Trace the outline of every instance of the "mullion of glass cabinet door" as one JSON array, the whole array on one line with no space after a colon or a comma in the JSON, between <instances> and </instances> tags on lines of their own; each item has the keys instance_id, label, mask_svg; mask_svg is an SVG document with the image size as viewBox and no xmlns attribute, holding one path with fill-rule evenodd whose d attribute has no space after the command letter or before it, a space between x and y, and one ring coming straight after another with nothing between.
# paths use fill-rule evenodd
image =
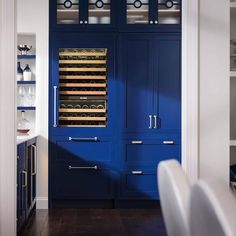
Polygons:
<instances>
[{"instance_id":1,"label":"mullion of glass cabinet door","mask_svg":"<svg viewBox=\"0 0 236 236\"><path fill-rule=\"evenodd\" d=\"M88 0L80 0L80 8L81 12L80 23L81 24L87 25L88 23Z\"/></svg>"}]
</instances>

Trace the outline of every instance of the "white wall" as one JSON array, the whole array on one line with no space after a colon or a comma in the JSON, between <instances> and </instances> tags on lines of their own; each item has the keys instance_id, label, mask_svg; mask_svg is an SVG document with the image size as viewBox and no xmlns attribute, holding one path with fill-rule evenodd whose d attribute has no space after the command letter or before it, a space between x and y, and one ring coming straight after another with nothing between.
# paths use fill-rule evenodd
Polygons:
<instances>
[{"instance_id":1,"label":"white wall","mask_svg":"<svg viewBox=\"0 0 236 236\"><path fill-rule=\"evenodd\" d=\"M199 43L199 117L199 170L200 178L221 181L223 181L228 184L229 176L229 119L230 110L229 95L229 57L229 43L230 39L229 20L229 1L215 0L200 0Z\"/></svg>"},{"instance_id":2,"label":"white wall","mask_svg":"<svg viewBox=\"0 0 236 236\"><path fill-rule=\"evenodd\" d=\"M38 161L37 190L37 208L47 208L48 190L48 51L49 35L48 37L49 27L48 15L49 13L49 0L17 0L17 32L22 33L36 33L36 55L37 57L36 62L36 66L37 94L38 94L36 102L37 109L36 116L37 128L36 132L40 134L40 136L38 139Z\"/></svg>"},{"instance_id":3,"label":"white wall","mask_svg":"<svg viewBox=\"0 0 236 236\"><path fill-rule=\"evenodd\" d=\"M16 0L0 0L0 78L0 112L1 116L0 121L0 191L0 236L12 236L16 235L16 164L17 160L16 151L16 110L15 106L16 84L16 36L15 32L16 28L15 6Z\"/></svg>"}]
</instances>

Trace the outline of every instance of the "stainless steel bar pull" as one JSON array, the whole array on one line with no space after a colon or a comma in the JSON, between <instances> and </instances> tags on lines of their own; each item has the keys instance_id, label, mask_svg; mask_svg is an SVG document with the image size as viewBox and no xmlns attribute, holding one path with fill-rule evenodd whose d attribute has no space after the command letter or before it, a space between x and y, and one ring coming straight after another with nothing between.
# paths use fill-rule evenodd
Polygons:
<instances>
[{"instance_id":1,"label":"stainless steel bar pull","mask_svg":"<svg viewBox=\"0 0 236 236\"><path fill-rule=\"evenodd\" d=\"M54 95L53 93L54 97L54 103L53 101L54 105L54 108L53 106L54 112L54 113L53 117L54 115L53 120L54 118L53 123L53 127L57 127L57 88L59 87L55 86L53 87L54 91Z\"/></svg>"},{"instance_id":2,"label":"stainless steel bar pull","mask_svg":"<svg viewBox=\"0 0 236 236\"><path fill-rule=\"evenodd\" d=\"M152 115L149 115L149 129L152 129Z\"/></svg>"},{"instance_id":3,"label":"stainless steel bar pull","mask_svg":"<svg viewBox=\"0 0 236 236\"><path fill-rule=\"evenodd\" d=\"M89 138L77 138L69 137L69 141L82 141L80 142L85 141L83 142L88 141L95 142L99 141L98 138L99 137Z\"/></svg>"},{"instance_id":4,"label":"stainless steel bar pull","mask_svg":"<svg viewBox=\"0 0 236 236\"><path fill-rule=\"evenodd\" d=\"M173 145L174 143L174 141L170 140L166 140L168 141L163 141L163 144L168 145Z\"/></svg>"},{"instance_id":5,"label":"stainless steel bar pull","mask_svg":"<svg viewBox=\"0 0 236 236\"><path fill-rule=\"evenodd\" d=\"M95 166L89 167L82 167L68 166L68 169L71 170L75 169L82 170L98 170L98 166L96 164Z\"/></svg>"},{"instance_id":6,"label":"stainless steel bar pull","mask_svg":"<svg viewBox=\"0 0 236 236\"><path fill-rule=\"evenodd\" d=\"M143 141L139 140L135 140L130 143L135 144L139 145L137 144L143 144Z\"/></svg>"},{"instance_id":7,"label":"stainless steel bar pull","mask_svg":"<svg viewBox=\"0 0 236 236\"><path fill-rule=\"evenodd\" d=\"M37 149L36 145L32 145L32 147L34 151L34 169L33 167L34 170L32 174L32 175L36 175L37 173Z\"/></svg>"},{"instance_id":8,"label":"stainless steel bar pull","mask_svg":"<svg viewBox=\"0 0 236 236\"><path fill-rule=\"evenodd\" d=\"M132 174L135 175L142 175L143 173L143 171L132 171Z\"/></svg>"},{"instance_id":9,"label":"stainless steel bar pull","mask_svg":"<svg viewBox=\"0 0 236 236\"><path fill-rule=\"evenodd\" d=\"M26 171L22 171L22 172L24 175L24 185L23 183L22 187L27 187L28 184L27 179L28 179L27 172Z\"/></svg>"},{"instance_id":10,"label":"stainless steel bar pull","mask_svg":"<svg viewBox=\"0 0 236 236\"><path fill-rule=\"evenodd\" d=\"M154 129L157 129L157 115L154 115Z\"/></svg>"}]
</instances>

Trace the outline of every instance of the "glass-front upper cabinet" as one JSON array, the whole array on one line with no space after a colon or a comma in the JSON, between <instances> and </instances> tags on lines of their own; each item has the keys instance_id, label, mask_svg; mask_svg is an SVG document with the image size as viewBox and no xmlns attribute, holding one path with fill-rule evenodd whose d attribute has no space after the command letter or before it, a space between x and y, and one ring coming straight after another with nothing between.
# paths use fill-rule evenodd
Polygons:
<instances>
[{"instance_id":1,"label":"glass-front upper cabinet","mask_svg":"<svg viewBox=\"0 0 236 236\"><path fill-rule=\"evenodd\" d=\"M77 28L81 25L81 29L91 28L95 30L102 28L117 27L122 29L124 28L135 29L140 28L140 26L136 27L135 25L149 26L143 28L144 30L148 28L153 29L152 25L180 25L181 21L181 0L109 0L52 0L53 4L51 2L51 21L54 26L64 29L69 28Z\"/></svg>"},{"instance_id":2,"label":"glass-front upper cabinet","mask_svg":"<svg viewBox=\"0 0 236 236\"><path fill-rule=\"evenodd\" d=\"M89 0L89 4L88 19L88 23L91 24L110 24L111 22L111 0Z\"/></svg>"},{"instance_id":3,"label":"glass-front upper cabinet","mask_svg":"<svg viewBox=\"0 0 236 236\"><path fill-rule=\"evenodd\" d=\"M155 22L159 24L180 24L181 22L181 4L180 0L158 0L158 9L155 14Z\"/></svg>"},{"instance_id":4,"label":"glass-front upper cabinet","mask_svg":"<svg viewBox=\"0 0 236 236\"><path fill-rule=\"evenodd\" d=\"M126 0L126 23L129 24L149 24L149 19L151 19L151 11L150 0Z\"/></svg>"},{"instance_id":5,"label":"glass-front upper cabinet","mask_svg":"<svg viewBox=\"0 0 236 236\"><path fill-rule=\"evenodd\" d=\"M81 18L80 13L80 0L57 0L57 24L76 24L80 23Z\"/></svg>"},{"instance_id":6,"label":"glass-front upper cabinet","mask_svg":"<svg viewBox=\"0 0 236 236\"><path fill-rule=\"evenodd\" d=\"M114 15L113 17L114 9L113 4L114 0L56 0L56 22L57 26L64 25L76 25L74 26L83 25L106 25L106 26L114 24ZM51 6L53 10L54 6Z\"/></svg>"},{"instance_id":7,"label":"glass-front upper cabinet","mask_svg":"<svg viewBox=\"0 0 236 236\"><path fill-rule=\"evenodd\" d=\"M181 5L180 0L126 0L126 7L125 5L126 11L126 23L127 25L138 24L145 25L150 24L148 25L157 24L172 24L170 25L176 24L180 24L181 13L180 8L181 10Z\"/></svg>"}]
</instances>

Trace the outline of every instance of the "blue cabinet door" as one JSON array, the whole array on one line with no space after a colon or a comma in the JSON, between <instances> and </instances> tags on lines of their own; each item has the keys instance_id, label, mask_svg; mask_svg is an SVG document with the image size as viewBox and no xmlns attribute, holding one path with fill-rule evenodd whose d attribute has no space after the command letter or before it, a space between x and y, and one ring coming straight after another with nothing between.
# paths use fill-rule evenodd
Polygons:
<instances>
[{"instance_id":1,"label":"blue cabinet door","mask_svg":"<svg viewBox=\"0 0 236 236\"><path fill-rule=\"evenodd\" d=\"M156 58L155 56L153 60L154 64L153 69L154 67L154 111L153 118L156 123L154 131L157 133L180 132L181 126L181 40L180 36L176 35L177 36L159 36L158 38L154 39L156 43L153 44L153 49L155 52Z\"/></svg>"},{"instance_id":2,"label":"blue cabinet door","mask_svg":"<svg viewBox=\"0 0 236 236\"><path fill-rule=\"evenodd\" d=\"M54 164L51 170L52 172L52 177L51 196L51 200L58 199L110 199L114 199L114 191L113 174L111 170L107 170L101 167L95 168L88 166L81 166L81 164L71 163L70 165L65 163L58 164Z\"/></svg>"},{"instance_id":3,"label":"blue cabinet door","mask_svg":"<svg viewBox=\"0 0 236 236\"><path fill-rule=\"evenodd\" d=\"M26 203L27 197L26 193L27 181L26 179L27 175L25 169L26 171L26 162L25 143L24 143L17 146L17 231L19 232L24 223L26 219Z\"/></svg>"},{"instance_id":4,"label":"blue cabinet door","mask_svg":"<svg viewBox=\"0 0 236 236\"><path fill-rule=\"evenodd\" d=\"M116 104L116 79L114 74L115 52L115 46L116 38L114 34L105 33L101 34L95 34L59 33L54 35L51 40L50 73L50 113L49 126L51 135L58 135L80 137L110 136L114 134L114 126L116 118L115 112ZM106 78L102 79L106 85L103 89L103 85L98 78L104 76L98 74L104 72L98 72L97 80L89 81L89 79L96 77L97 73L94 77L94 72L88 72L92 75L87 76L86 72L77 72L82 74L79 78L79 83L77 79L74 83L67 84L72 81L66 81L64 76L64 82L60 84L60 73L59 54L60 50L74 50L74 49L83 51L84 50L102 50L106 51L106 60L102 60L106 62L106 68L100 68L106 70ZM77 83L77 86L86 86L89 88L82 88L81 94L86 94L88 89L93 95L89 95L67 96L67 98L77 100L72 100L70 105L68 101L64 104L60 89L60 86L71 86ZM63 125L60 120L63 118L64 120L75 119L83 119L94 120L96 119L107 122L105 124L85 125ZM60 110L64 105L73 107L74 111L80 111L79 115L74 112L73 116L76 115L80 117L60 117ZM98 106L102 106L101 110L105 110L105 117L100 117L100 113L95 113L96 117L93 117L86 113L91 111L91 106L95 106L95 110L98 110ZM89 70L83 64L75 65L71 64L73 70ZM99 93L105 93L101 96L97 94L97 90L103 90ZM77 88L70 88L72 95ZM99 87L93 90L88 87L96 86ZM95 68L90 68L96 71L96 66L100 66L99 64L95 66L91 65ZM80 113L83 108L86 112ZM98 61L95 57L91 60ZM82 75L85 80L86 81L81 80ZM84 106L88 106L85 110ZM62 109L67 111L70 109ZM75 107L80 106L79 109ZM81 62L82 59L77 61ZM87 62L89 60L83 60ZM102 103L99 105L99 101ZM70 70L68 65L68 70Z\"/></svg>"},{"instance_id":5,"label":"blue cabinet door","mask_svg":"<svg viewBox=\"0 0 236 236\"><path fill-rule=\"evenodd\" d=\"M168 133L180 133L181 117L181 48L181 40L179 34L173 34L169 36L154 34L125 34L119 38L119 64L118 78L121 97L119 97L120 105L119 107L121 116L121 129L123 133L127 134L131 133L156 135Z\"/></svg>"},{"instance_id":6,"label":"blue cabinet door","mask_svg":"<svg viewBox=\"0 0 236 236\"><path fill-rule=\"evenodd\" d=\"M154 169L148 169L140 167L138 168L134 168L131 170L123 172L121 176L121 183L119 191L119 199L140 199L151 200L155 200L159 199L158 191L156 170Z\"/></svg>"},{"instance_id":7,"label":"blue cabinet door","mask_svg":"<svg viewBox=\"0 0 236 236\"><path fill-rule=\"evenodd\" d=\"M55 163L66 163L69 165L74 164L78 165L82 167L95 166L105 168L110 168L113 164L113 159L114 153L113 140L110 138L105 138L97 137L97 139L92 139L90 140L82 138L76 137L78 138L68 137L54 137L52 142L50 148L52 152L50 159L52 161Z\"/></svg>"},{"instance_id":8,"label":"blue cabinet door","mask_svg":"<svg viewBox=\"0 0 236 236\"><path fill-rule=\"evenodd\" d=\"M138 1L132 0L120 0L119 29L120 31L129 32L173 32L180 32L181 28L181 0L174 1L160 0L142 0Z\"/></svg>"},{"instance_id":9,"label":"blue cabinet door","mask_svg":"<svg viewBox=\"0 0 236 236\"><path fill-rule=\"evenodd\" d=\"M119 66L118 77L120 88L120 94L119 98L120 104L120 114L122 125L122 131L126 133L133 132L133 133L144 132L148 132L151 128L151 116L153 113L154 102L153 97L153 81L152 70L153 72L152 63L152 51L151 38L152 37L138 34L128 35L129 34L119 37Z\"/></svg>"},{"instance_id":10,"label":"blue cabinet door","mask_svg":"<svg viewBox=\"0 0 236 236\"><path fill-rule=\"evenodd\" d=\"M104 31L111 30L115 28L117 22L118 8L117 10L118 3L114 0L73 0L69 1L65 0L51 0L50 3L50 28L53 30L72 31L70 30L89 31L93 30L96 31L100 30Z\"/></svg>"}]
</instances>

